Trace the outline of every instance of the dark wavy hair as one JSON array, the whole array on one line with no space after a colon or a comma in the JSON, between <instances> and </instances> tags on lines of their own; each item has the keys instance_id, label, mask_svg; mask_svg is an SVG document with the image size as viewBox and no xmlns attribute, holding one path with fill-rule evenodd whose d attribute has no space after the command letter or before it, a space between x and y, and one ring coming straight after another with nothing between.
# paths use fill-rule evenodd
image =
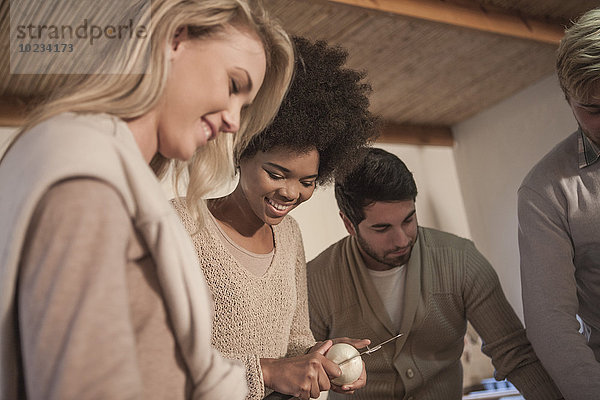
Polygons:
<instances>
[{"instance_id":1,"label":"dark wavy hair","mask_svg":"<svg viewBox=\"0 0 600 400\"><path fill-rule=\"evenodd\" d=\"M412 174L402 160L393 154L378 148L370 148L360 163L341 180L335 180L335 196L339 209L352 223L356 227L365 217L364 208L372 203L380 201L386 202L415 200L417 195L417 187Z\"/></svg>"},{"instance_id":2,"label":"dark wavy hair","mask_svg":"<svg viewBox=\"0 0 600 400\"><path fill-rule=\"evenodd\" d=\"M319 154L319 166L317 183L322 185L346 174L362 157L365 146L374 139L378 130L378 119L368 111L371 86L362 80L366 74L344 67L348 54L345 50L338 46L330 46L324 41L313 42L301 37L292 37L296 49L295 74L291 85L272 124L253 138L241 154L240 158L250 158L260 151L266 152L275 148L284 148L302 152L316 148Z\"/></svg>"}]
</instances>

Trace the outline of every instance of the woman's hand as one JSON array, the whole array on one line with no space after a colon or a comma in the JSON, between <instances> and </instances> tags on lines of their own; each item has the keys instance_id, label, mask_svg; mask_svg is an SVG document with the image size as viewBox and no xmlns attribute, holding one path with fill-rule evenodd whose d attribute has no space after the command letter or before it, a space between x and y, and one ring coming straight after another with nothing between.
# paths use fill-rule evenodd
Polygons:
<instances>
[{"instance_id":1,"label":"woman's hand","mask_svg":"<svg viewBox=\"0 0 600 400\"><path fill-rule=\"evenodd\" d=\"M330 379L340 376L341 371L337 364L327 359L324 355L333 344L331 340L319 343L311 348L310 352L304 355L295 357L276 359L264 358L260 360L265 386L284 394L290 394L303 400L307 400L311 398L318 398L321 391L327 391L332 387ZM348 393L346 390L342 393Z\"/></svg>"}]
</instances>

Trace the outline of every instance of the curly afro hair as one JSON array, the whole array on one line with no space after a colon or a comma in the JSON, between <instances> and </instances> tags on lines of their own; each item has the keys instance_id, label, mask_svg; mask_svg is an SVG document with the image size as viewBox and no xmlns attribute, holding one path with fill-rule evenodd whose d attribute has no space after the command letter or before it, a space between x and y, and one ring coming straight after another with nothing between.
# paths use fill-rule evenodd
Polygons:
<instances>
[{"instance_id":1,"label":"curly afro hair","mask_svg":"<svg viewBox=\"0 0 600 400\"><path fill-rule=\"evenodd\" d=\"M295 74L290 87L272 124L253 138L241 154L241 158L253 157L259 151L266 152L275 148L285 148L300 152L309 151L315 147L319 154L319 175L316 182L321 185L330 182L337 177L343 177L362 158L364 148L377 136L378 119L368 111L371 86L363 81L365 74L344 67L348 54L342 47L329 46L323 41L311 42L303 37L292 37L296 50Z\"/></svg>"}]
</instances>

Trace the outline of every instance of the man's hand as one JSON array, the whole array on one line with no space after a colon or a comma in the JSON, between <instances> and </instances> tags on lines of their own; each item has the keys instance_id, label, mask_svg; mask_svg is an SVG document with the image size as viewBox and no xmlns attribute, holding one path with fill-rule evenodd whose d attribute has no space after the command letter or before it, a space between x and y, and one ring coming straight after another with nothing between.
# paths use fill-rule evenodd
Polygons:
<instances>
[{"instance_id":1,"label":"man's hand","mask_svg":"<svg viewBox=\"0 0 600 400\"><path fill-rule=\"evenodd\" d=\"M338 393L347 394L353 394L355 390L359 389L365 386L367 378L366 373L365 365L363 361L363 369L361 374L359 378L355 381L349 384L345 385L339 386L332 384L330 390ZM345 343L349 344L353 346L357 349L362 349L369 345L372 342L368 339L354 339L346 337L332 339L333 344L340 343ZM316 346L321 343L323 342L319 342Z\"/></svg>"},{"instance_id":2,"label":"man's hand","mask_svg":"<svg viewBox=\"0 0 600 400\"><path fill-rule=\"evenodd\" d=\"M355 381L349 384L345 385L339 386L332 384L330 390L338 393L347 394L353 394L355 390L359 389L365 386L367 377L366 372L365 365L362 361L363 367L362 373L359 378Z\"/></svg>"}]
</instances>

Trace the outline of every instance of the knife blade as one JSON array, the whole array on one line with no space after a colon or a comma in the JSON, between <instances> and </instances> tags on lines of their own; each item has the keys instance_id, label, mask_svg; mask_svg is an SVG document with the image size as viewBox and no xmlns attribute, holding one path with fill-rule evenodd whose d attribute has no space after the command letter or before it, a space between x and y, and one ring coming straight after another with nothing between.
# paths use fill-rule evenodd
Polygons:
<instances>
[{"instance_id":1,"label":"knife blade","mask_svg":"<svg viewBox=\"0 0 600 400\"><path fill-rule=\"evenodd\" d=\"M364 351L346 360L345 360L338 364L338 366L340 366L347 363L356 358L366 354L370 354L382 348L382 346L404 335L401 333L399 334L386 340L374 347L370 348L367 345L367 350Z\"/></svg>"}]
</instances>

